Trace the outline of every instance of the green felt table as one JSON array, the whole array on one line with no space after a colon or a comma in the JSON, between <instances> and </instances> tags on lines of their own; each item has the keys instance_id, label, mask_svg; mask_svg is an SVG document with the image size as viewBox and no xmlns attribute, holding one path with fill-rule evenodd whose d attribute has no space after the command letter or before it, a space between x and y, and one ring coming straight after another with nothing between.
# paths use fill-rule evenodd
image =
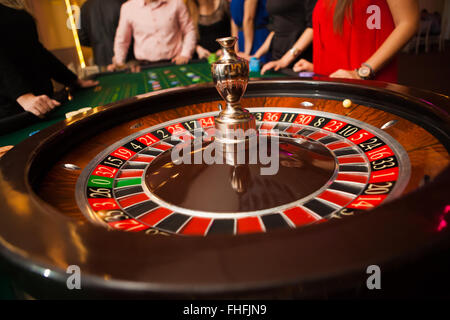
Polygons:
<instances>
[{"instance_id":1,"label":"green felt table","mask_svg":"<svg viewBox=\"0 0 450 320\"><path fill-rule=\"evenodd\" d=\"M101 74L95 77L100 83L97 87L88 89L81 90L75 93L72 100L65 103L50 114L44 120L6 135L0 136L0 146L15 145L38 131L64 119L66 113L88 107L96 107L119 101L123 99L135 96L139 94L180 86L204 83L212 81L210 66L207 62L195 62L189 64L180 66L172 65L166 65L147 68L138 73L124 72L107 73ZM268 72L263 77L281 77L286 75L280 73ZM251 78L262 77L259 73L250 73ZM159 87L155 82L159 83Z\"/></svg>"}]
</instances>

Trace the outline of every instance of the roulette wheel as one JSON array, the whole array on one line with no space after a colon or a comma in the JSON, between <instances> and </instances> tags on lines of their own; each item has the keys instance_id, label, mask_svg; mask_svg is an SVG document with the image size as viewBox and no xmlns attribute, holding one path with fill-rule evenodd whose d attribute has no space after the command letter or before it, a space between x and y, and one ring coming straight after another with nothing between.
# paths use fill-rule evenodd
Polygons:
<instances>
[{"instance_id":1,"label":"roulette wheel","mask_svg":"<svg viewBox=\"0 0 450 320\"><path fill-rule=\"evenodd\" d=\"M33 297L144 297L148 298L201 297L332 297L341 292L356 296L366 283L368 266L376 265L386 271L393 287L398 286L396 269L428 259L434 252L448 249L449 123L450 103L448 97L396 85L373 82L284 79L251 81L247 87L248 64L234 58L231 49L228 56L212 65L215 84L203 84L148 93L92 110L59 123L32 136L7 153L0 162L1 252L17 285ZM235 148L248 150L253 138L257 138L258 159L254 163L236 160ZM81 290L69 290L66 284L68 267L76 265L81 271ZM214 152L222 162L206 163L205 158L209 146L215 146ZM230 138L229 133L235 128L248 130L256 135ZM196 144L182 163L172 156ZM263 141L269 141L267 153L261 152ZM262 174L272 167L278 168L274 174ZM228 104L223 108L217 89ZM227 49L229 38L221 44Z\"/></svg>"}]
</instances>

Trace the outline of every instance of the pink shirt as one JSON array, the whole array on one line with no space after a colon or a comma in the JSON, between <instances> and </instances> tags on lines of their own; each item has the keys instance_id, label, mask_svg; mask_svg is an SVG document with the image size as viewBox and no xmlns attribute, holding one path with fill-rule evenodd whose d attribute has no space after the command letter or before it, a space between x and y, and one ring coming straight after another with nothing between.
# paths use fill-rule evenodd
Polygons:
<instances>
[{"instance_id":1,"label":"pink shirt","mask_svg":"<svg viewBox=\"0 0 450 320\"><path fill-rule=\"evenodd\" d=\"M132 37L134 38L134 52L136 59L141 60L155 61L171 59L178 55L187 57L191 57L195 48L196 42L196 32L188 11L186 6L182 0L157 0L146 4L146 0L130 0L122 5L121 10L119 24L116 33L114 46L115 60L118 63L124 63Z\"/></svg>"}]
</instances>

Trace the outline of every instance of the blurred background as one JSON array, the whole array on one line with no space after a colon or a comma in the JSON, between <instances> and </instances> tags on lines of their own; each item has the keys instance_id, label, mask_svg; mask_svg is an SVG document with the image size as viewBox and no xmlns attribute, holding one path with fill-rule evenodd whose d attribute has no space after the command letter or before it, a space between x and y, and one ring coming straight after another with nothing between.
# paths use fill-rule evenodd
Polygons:
<instances>
[{"instance_id":1,"label":"blurred background","mask_svg":"<svg viewBox=\"0 0 450 320\"><path fill-rule=\"evenodd\" d=\"M410 86L434 91L450 96L450 0L419 0L422 13L421 25L416 35L404 49L399 58L399 83ZM37 22L41 41L45 46L74 71L80 72L80 62L68 16L67 7L70 7L74 18L75 24L79 24L79 9L86 0L27 0L29 7ZM82 53L87 66L92 65L92 49L82 46Z\"/></svg>"}]
</instances>

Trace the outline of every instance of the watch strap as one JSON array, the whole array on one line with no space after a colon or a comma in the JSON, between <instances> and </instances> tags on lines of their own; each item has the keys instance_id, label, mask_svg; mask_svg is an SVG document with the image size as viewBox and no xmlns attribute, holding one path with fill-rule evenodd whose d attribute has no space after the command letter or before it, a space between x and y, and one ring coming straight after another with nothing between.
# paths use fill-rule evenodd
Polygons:
<instances>
[{"instance_id":1,"label":"watch strap","mask_svg":"<svg viewBox=\"0 0 450 320\"><path fill-rule=\"evenodd\" d=\"M361 66L361 68L357 69L356 70L358 74L358 76L364 80L369 80L374 78L375 76L375 74L373 68L367 63L362 63ZM360 69L363 67L369 69L369 75L365 76L361 75Z\"/></svg>"},{"instance_id":2,"label":"watch strap","mask_svg":"<svg viewBox=\"0 0 450 320\"><path fill-rule=\"evenodd\" d=\"M363 64L362 62L362 66L365 66L369 68L371 72L371 76L375 76L375 73L372 67L368 63L364 62Z\"/></svg>"}]
</instances>

